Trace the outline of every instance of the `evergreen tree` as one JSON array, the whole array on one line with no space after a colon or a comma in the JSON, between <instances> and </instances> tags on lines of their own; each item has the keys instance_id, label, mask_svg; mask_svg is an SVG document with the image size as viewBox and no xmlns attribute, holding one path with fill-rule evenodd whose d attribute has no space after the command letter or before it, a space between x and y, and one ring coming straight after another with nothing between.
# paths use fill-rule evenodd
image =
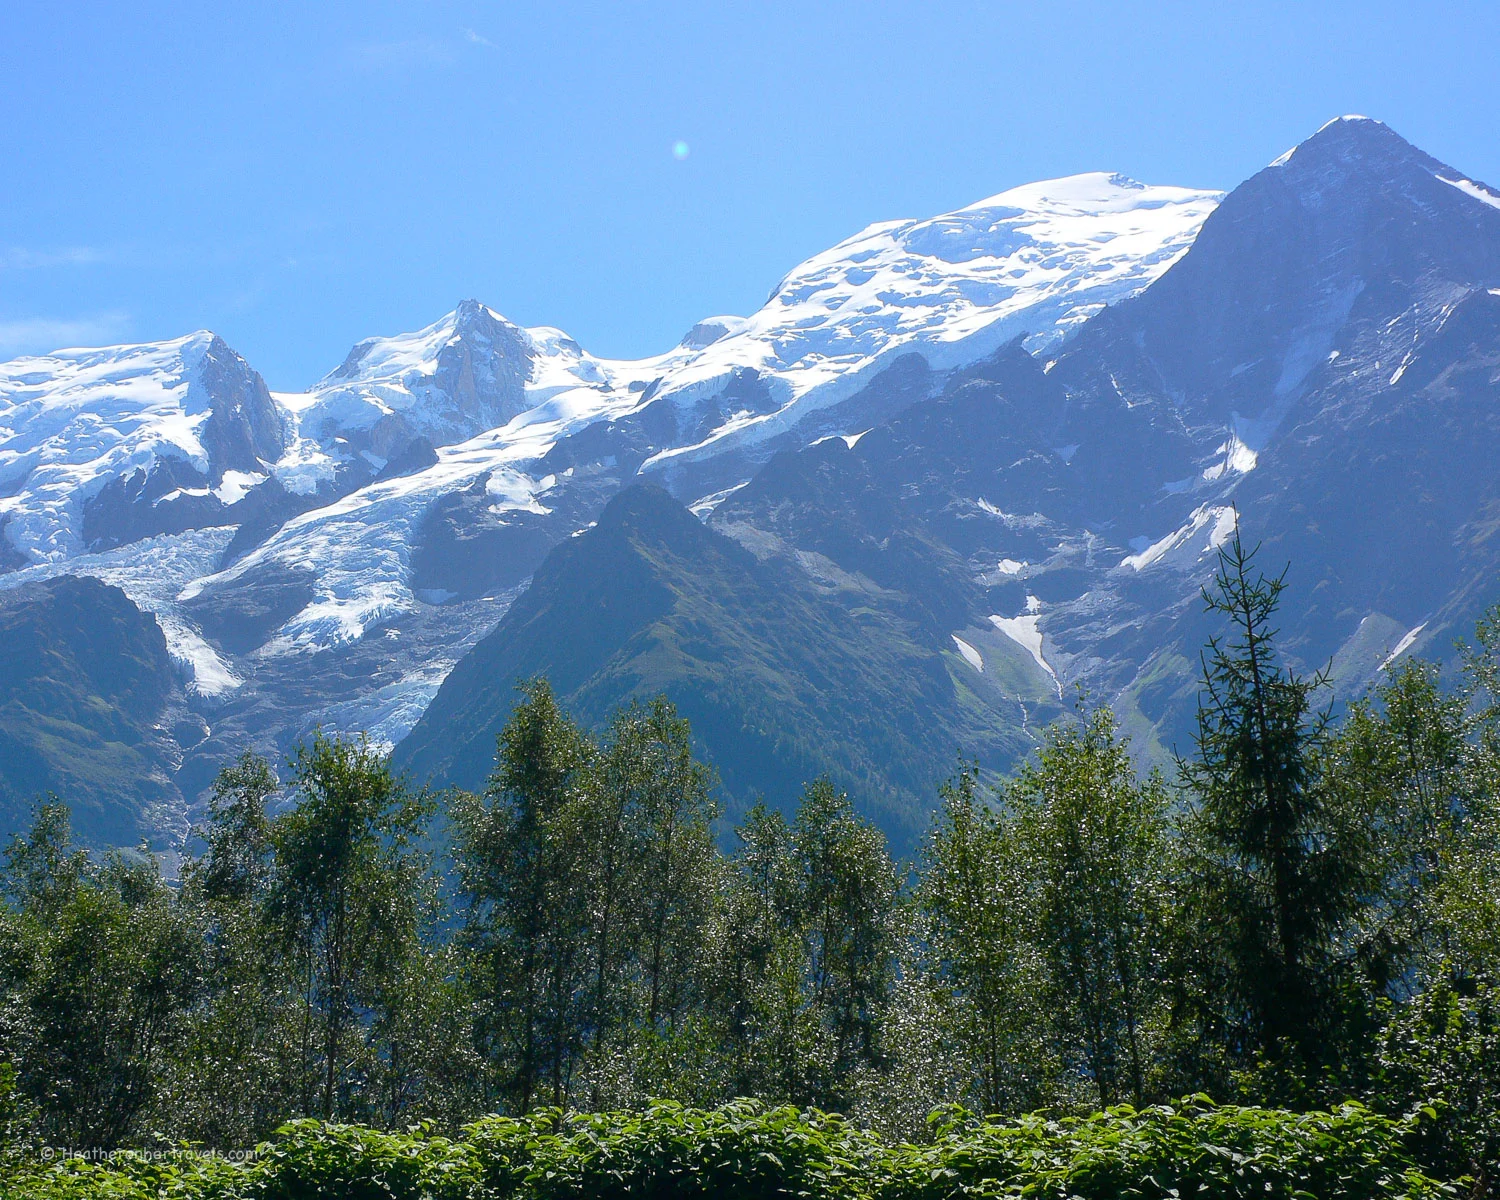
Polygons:
<instances>
[{"instance_id":1,"label":"evergreen tree","mask_svg":"<svg viewBox=\"0 0 1500 1200\"><path fill-rule=\"evenodd\" d=\"M1310 703L1324 677L1302 678L1286 668L1276 652L1274 621L1285 577L1269 578L1258 572L1237 531L1222 550L1213 588L1203 591L1207 610L1228 619L1230 635L1212 638L1204 655L1203 688L1197 715L1196 758L1179 764L1196 808L1189 828L1196 861L1199 922L1192 935L1222 953L1222 967L1200 998L1199 1012L1223 1006L1222 1028L1231 1060L1247 1064L1259 1058L1286 1069L1285 1079L1307 1078L1333 1047L1337 943L1358 902L1352 883L1361 867L1317 768L1327 728Z\"/></svg>"}]
</instances>

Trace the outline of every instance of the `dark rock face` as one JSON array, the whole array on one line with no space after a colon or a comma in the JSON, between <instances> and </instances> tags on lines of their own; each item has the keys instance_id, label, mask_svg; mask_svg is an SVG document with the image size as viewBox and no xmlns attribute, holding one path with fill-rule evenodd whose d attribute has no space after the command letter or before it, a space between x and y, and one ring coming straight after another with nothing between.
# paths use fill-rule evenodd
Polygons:
<instances>
[{"instance_id":1,"label":"dark rock face","mask_svg":"<svg viewBox=\"0 0 1500 1200\"><path fill-rule=\"evenodd\" d=\"M26 565L28 560L26 555L15 548L6 535L5 528L10 519L8 513L4 518L0 518L0 575L16 570Z\"/></svg>"},{"instance_id":2,"label":"dark rock face","mask_svg":"<svg viewBox=\"0 0 1500 1200\"><path fill-rule=\"evenodd\" d=\"M394 456L390 458L374 478L376 482L416 473L439 463L439 458L431 441L422 436L418 436L408 443Z\"/></svg>"},{"instance_id":3,"label":"dark rock face","mask_svg":"<svg viewBox=\"0 0 1500 1200\"><path fill-rule=\"evenodd\" d=\"M261 376L217 335L210 342L198 368L195 384L210 398L210 415L199 437L210 460L213 483L218 484L225 470L260 471L264 464L279 459L286 447L282 418Z\"/></svg>"},{"instance_id":4,"label":"dark rock face","mask_svg":"<svg viewBox=\"0 0 1500 1200\"><path fill-rule=\"evenodd\" d=\"M158 727L182 701L161 629L119 590L92 579L64 576L0 592L0 818L7 829L25 828L33 802L51 793L70 804L80 839L92 844L126 844L163 833L181 821L181 797L170 777L178 749Z\"/></svg>"},{"instance_id":5,"label":"dark rock face","mask_svg":"<svg viewBox=\"0 0 1500 1200\"><path fill-rule=\"evenodd\" d=\"M229 505L211 491L223 482L226 470L262 474L286 449L282 416L261 377L217 335L209 341L197 365L189 364L189 411L205 403L209 413L198 433L207 457L206 471L176 456L159 456L148 466L114 478L84 503L81 536L91 550L110 549L149 537L215 526L259 521L268 496L244 497Z\"/></svg>"},{"instance_id":6,"label":"dark rock face","mask_svg":"<svg viewBox=\"0 0 1500 1200\"><path fill-rule=\"evenodd\" d=\"M299 571L283 568L274 563L265 563L241 573L232 586L206 589L182 603L184 613L197 624L205 636L232 655L243 655L261 646L274 631L313 600L314 592L314 572L309 568Z\"/></svg>"},{"instance_id":7,"label":"dark rock face","mask_svg":"<svg viewBox=\"0 0 1500 1200\"><path fill-rule=\"evenodd\" d=\"M536 568L560 535L559 522L522 511L493 514L484 476L466 490L441 497L426 511L412 561L411 581L419 595L469 599L489 595L523 582Z\"/></svg>"},{"instance_id":8,"label":"dark rock face","mask_svg":"<svg viewBox=\"0 0 1500 1200\"><path fill-rule=\"evenodd\" d=\"M1050 372L1069 393L1065 439L1081 443L1073 467L1106 453L1124 457L1117 520L1153 539L1187 523L1195 505L1236 503L1247 538L1264 542L1268 567L1292 564L1284 628L1287 645L1312 668L1328 662L1372 615L1410 630L1439 611L1465 583L1459 533L1486 509L1497 481L1493 420L1499 340L1492 289L1500 284L1500 207L1455 185L1463 176L1417 150L1377 121L1336 121L1233 192L1206 223L1192 249L1154 287L1091 321ZM1133 651L1093 670L1113 685L1152 674L1157 664L1187 653L1199 622L1183 610L1181 631L1146 619ZM1102 606L1097 595L1085 620L1083 605L1058 617L1058 637L1089 654ZM1150 587L1159 613L1184 606L1142 574L1130 588ZM1142 443L1100 439L1099 431L1127 424L1143 433ZM1363 686L1368 674L1343 680L1347 687Z\"/></svg>"},{"instance_id":9,"label":"dark rock face","mask_svg":"<svg viewBox=\"0 0 1500 1200\"><path fill-rule=\"evenodd\" d=\"M208 491L210 481L194 467L180 458L160 457L150 466L113 479L83 505L82 538L91 549L108 549L160 534L176 533L223 523L226 506Z\"/></svg>"}]
</instances>

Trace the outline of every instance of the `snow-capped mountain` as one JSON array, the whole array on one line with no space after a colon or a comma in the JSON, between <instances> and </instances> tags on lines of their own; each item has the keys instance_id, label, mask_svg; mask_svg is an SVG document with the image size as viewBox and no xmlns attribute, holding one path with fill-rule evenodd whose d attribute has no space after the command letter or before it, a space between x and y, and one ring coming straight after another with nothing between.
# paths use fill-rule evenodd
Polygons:
<instances>
[{"instance_id":1,"label":"snow-capped mountain","mask_svg":"<svg viewBox=\"0 0 1500 1200\"><path fill-rule=\"evenodd\" d=\"M549 328L523 329L472 299L418 333L367 339L354 346L344 362L305 394L278 397L295 416L301 433L320 444L363 455L378 471L409 442L421 437L434 446L450 445L506 425L511 419L564 392L611 390L611 373L563 332Z\"/></svg>"},{"instance_id":2,"label":"snow-capped mountain","mask_svg":"<svg viewBox=\"0 0 1500 1200\"><path fill-rule=\"evenodd\" d=\"M213 736L185 750L184 791L193 794L221 755L246 742L285 741L321 719L397 741L416 720L448 669L497 616L553 544L588 527L607 499L643 469L682 477L677 462L723 460L734 484L801 429L874 420L870 411L841 407L904 355L920 354L932 380L1018 336L1054 345L1098 308L1141 291L1179 258L1218 199L1218 193L1148 186L1096 173L1019 188L938 218L879 223L791 270L751 317L707 317L666 353L636 361L597 359L556 328L523 329L474 300L416 333L366 339L305 393L270 393L250 365L208 332L164 343L59 353L0 365L0 573L0 589L77 573L116 585L157 620L194 702L208 706Z\"/></svg>"},{"instance_id":3,"label":"snow-capped mountain","mask_svg":"<svg viewBox=\"0 0 1500 1200\"><path fill-rule=\"evenodd\" d=\"M0 364L0 525L4 539L0 562L60 561L76 557L92 545L117 544L149 534L206 523L203 518L233 505L266 474L288 447L284 420L259 376L216 335L203 331L167 342L89 350L67 350Z\"/></svg>"},{"instance_id":4,"label":"snow-capped mountain","mask_svg":"<svg viewBox=\"0 0 1500 1200\"><path fill-rule=\"evenodd\" d=\"M687 444L663 449L659 460L723 449L723 441L751 441L785 431L816 407L829 407L853 394L900 354L917 351L937 371L974 361L1020 335L1032 349L1055 344L1093 313L1146 287L1182 255L1221 196L1216 192L1148 186L1119 175L1091 173L1018 187L938 218L878 223L797 266L776 286L766 304L749 318L719 317L698 324L677 353L661 360L650 388L652 397L670 397L680 410L698 411L739 372L765 382L767 394L759 406L731 409Z\"/></svg>"},{"instance_id":5,"label":"snow-capped mountain","mask_svg":"<svg viewBox=\"0 0 1500 1200\"><path fill-rule=\"evenodd\" d=\"M758 401L748 409L725 405L721 422L686 425L685 444L667 444L642 464L647 470L678 455L707 453L785 431L810 412L849 397L900 353L920 352L936 371L982 357L1016 335L1051 346L1095 310L1141 290L1178 258L1218 199L1218 193L1142 185L1118 175L1090 174L1021 187L936 219L877 224L796 268L779 283L765 306L750 318L710 317L667 354L637 361L598 360L555 328L522 329L473 300L418 333L365 340L309 392L274 396L286 434L280 447L210 488L175 486L179 460L210 470L199 446L175 435L191 427L195 394L188 384L203 339L93 352L106 366L89 377L89 396L99 404L143 403L152 419L109 453L87 459L95 444L73 430L63 438L77 465L63 489L77 507L122 470L164 463L155 472L174 487L145 496L153 511L190 497L200 502L191 525L242 524L243 514L226 512L254 484L269 478L268 491L335 500L331 504L283 506L289 522L224 576L194 584L188 595L228 585L270 562L317 572L316 599L287 623L284 644L306 648L340 642L444 589L410 586L420 522L435 499L483 484L488 517L548 517L560 474L537 467L560 438L601 421L629 417L656 403L683 412L747 390ZM65 404L73 392L62 368L40 373L27 359L13 377L31 379L39 412L56 390ZM73 535L48 558L74 557L98 539L44 517L41 526ZM10 475L19 498L45 482L18 469ZM150 402L139 400L140 376L154 381ZM263 409L271 403L257 377L253 381ZM120 424L108 411L98 418L108 428Z\"/></svg>"},{"instance_id":6,"label":"snow-capped mountain","mask_svg":"<svg viewBox=\"0 0 1500 1200\"><path fill-rule=\"evenodd\" d=\"M1500 594L1494 515L1500 503L1500 194L1425 155L1378 122L1348 117L1332 123L1225 197L1182 258L1153 285L1092 317L1071 340L1032 356L1018 342L945 376L936 390L864 431L786 449L706 512L705 532L662 493L623 491L587 534L552 551L523 598L450 674L395 759L421 777L466 787L481 784L518 675L547 674L568 706L595 721L630 696L664 691L682 706L734 795L793 795L797 778L824 772L849 789L902 845L915 845L955 752L1005 772L1079 685L1112 705L1142 752L1160 762L1188 745L1198 684L1198 650L1219 628L1204 616L1200 591L1238 522L1273 575L1289 562L1279 644L1301 670L1331 669L1331 698L1355 695L1412 652L1442 656Z\"/></svg>"},{"instance_id":7,"label":"snow-capped mountain","mask_svg":"<svg viewBox=\"0 0 1500 1200\"><path fill-rule=\"evenodd\" d=\"M758 411L730 409L693 444L665 448L660 458L697 453L728 437L742 442L787 429L813 407L828 406L852 394L897 354L917 350L937 371L977 359L1018 334L1033 348L1057 343L1090 315L1149 284L1183 253L1220 193L1140 184L1123 176L1095 173L1027 185L933 219L881 222L797 266L780 281L763 307L749 317L706 317L666 354L630 361L597 359L558 329L518 327L473 299L420 332L361 341L338 367L305 394L280 396L306 438L364 456L378 469L415 437L442 447L482 435L555 398L573 421L618 417L660 398L689 411L748 377L765 384Z\"/></svg>"},{"instance_id":8,"label":"snow-capped mountain","mask_svg":"<svg viewBox=\"0 0 1500 1200\"><path fill-rule=\"evenodd\" d=\"M0 365L0 590L66 573L98 576L155 616L204 726L181 736L177 785L189 799L243 746L284 747L318 722L400 742L460 660L563 544L570 578L640 556L589 532L621 489L647 478L772 569L764 579L716 541L715 558L759 588L755 621L773 620L777 576L800 607L804 650L850 621L849 654L876 626L894 639L878 669L893 701L909 676L941 710L945 686L967 689L962 718L922 717L929 745L967 729L1004 759L1076 680L1118 696L1147 742L1177 718L1161 682L1214 549L1240 519L1260 520L1320 578L1324 608L1297 617L1297 638L1339 659L1352 682L1452 625L1445 597L1478 588L1485 551L1476 497L1488 487L1485 357L1500 352L1500 195L1416 150L1377 122L1334 121L1226 197L1094 173L1018 188L936 219L879 223L791 270L755 314L706 318L666 353L634 362L596 358L555 328L522 328L473 300L418 333L367 339L306 393L269 393L254 371L212 334L141 347L67 352ZM1414 449L1467 465L1437 481L1389 467ZM686 527L654 501L633 511L670 541ZM1420 548L1399 505L1412 487L1427 489ZM598 678L657 679L670 656ZM1386 482L1380 496L1345 502L1362 489L1349 463ZM428 759L444 760L430 721L421 734ZM563 625L593 618L553 598ZM687 570L692 554L662 551Z\"/></svg>"}]
</instances>

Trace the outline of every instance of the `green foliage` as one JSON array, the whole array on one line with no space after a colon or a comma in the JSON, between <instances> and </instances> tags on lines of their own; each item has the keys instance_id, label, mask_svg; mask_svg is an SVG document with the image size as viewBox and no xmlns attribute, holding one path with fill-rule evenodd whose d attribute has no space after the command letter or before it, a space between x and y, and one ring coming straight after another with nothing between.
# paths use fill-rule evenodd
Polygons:
<instances>
[{"instance_id":1,"label":"green foliage","mask_svg":"<svg viewBox=\"0 0 1500 1200\"><path fill-rule=\"evenodd\" d=\"M951 1043L948 1052L965 1065L968 1077L959 1098L989 1113L1023 1110L1041 1103L1050 1090L1050 1059L1042 1045L1044 1017L1035 1001L1042 982L1042 969L1033 951L1025 892L1029 884L1014 828L979 797L977 769L966 769L941 789L942 803L926 851L917 895L928 949L927 967L937 986Z\"/></svg>"},{"instance_id":2,"label":"green foliage","mask_svg":"<svg viewBox=\"0 0 1500 1200\"><path fill-rule=\"evenodd\" d=\"M818 1039L807 1081L810 1100L829 1107L848 1107L846 1083L858 1068L878 1067L882 1059L881 1028L894 973L898 880L882 834L855 814L847 795L836 790L828 780L818 780L806 789L792 827L792 860L797 889L793 902L806 948L808 1000Z\"/></svg>"},{"instance_id":3,"label":"green foliage","mask_svg":"<svg viewBox=\"0 0 1500 1200\"><path fill-rule=\"evenodd\" d=\"M1392 1121L1351 1102L1329 1112L1289 1113L1277 1110L1213 1105L1200 1096L1176 1106L1164 1105L1138 1110L1123 1105L1083 1118L1054 1119L1041 1115L961 1130L906 1157L901 1187L886 1193L924 1200L963 1196L1055 1198L1059 1200L1123 1200L1130 1197L1203 1196L1229 1200L1269 1197L1278 1200L1316 1200L1437 1197L1447 1190L1418 1170L1403 1144L1415 1122Z\"/></svg>"},{"instance_id":4,"label":"green foliage","mask_svg":"<svg viewBox=\"0 0 1500 1200\"><path fill-rule=\"evenodd\" d=\"M878 1141L834 1115L788 1107L767 1108L745 1100L711 1111L687 1109L674 1104L656 1103L643 1113L570 1114L547 1109L524 1120L491 1117L466 1130L492 1195L530 1200L625 1200L629 1198L755 1200L774 1196L862 1197L875 1195L884 1166Z\"/></svg>"},{"instance_id":5,"label":"green foliage","mask_svg":"<svg viewBox=\"0 0 1500 1200\"><path fill-rule=\"evenodd\" d=\"M430 811L426 798L410 794L366 743L326 738L320 731L310 744L299 746L291 760L292 782L300 803L271 822L267 835L274 859L265 901L268 918L300 977L303 1031L302 1063L306 1073L302 1111L317 1111L327 1119L345 1110L352 1074L371 1069L363 1059L366 1046L364 1013L377 1017L390 1008L389 986L414 951L422 913L422 888L428 872L414 844Z\"/></svg>"},{"instance_id":6,"label":"green foliage","mask_svg":"<svg viewBox=\"0 0 1500 1200\"><path fill-rule=\"evenodd\" d=\"M828 778L809 784L787 812L756 804L718 848L713 773L697 759L689 723L665 699L624 705L595 733L565 713L544 679L525 684L483 795L450 794L452 910L426 834L434 798L412 792L365 742L318 736L291 757L285 790L267 762L248 756L221 774L179 882L166 883L145 851L92 859L73 847L67 808L48 804L5 854L0 913L0 1166L37 1196L403 1197L774 1196L1411 1196L1444 1193L1413 1165L1483 1196L1500 1180L1500 1013L1491 990L1500 972L1500 610L1483 624L1456 689L1419 663L1395 672L1336 727L1312 715L1310 682L1281 667L1271 625L1281 581L1265 582L1237 540L1225 551L1213 604L1237 630L1209 649L1198 759L1183 766L1181 792L1133 770L1129 744L1104 706L1051 731L1018 775L986 791L974 765L950 780L918 864L896 863L882 834ZM1187 1091L1330 1111L1159 1103ZM253 1162L236 1166L181 1145L240 1152L262 1142ZM50 1146L87 1150L91 1161L42 1159Z\"/></svg>"},{"instance_id":7,"label":"green foliage","mask_svg":"<svg viewBox=\"0 0 1500 1200\"><path fill-rule=\"evenodd\" d=\"M1412 1104L1413 1097L1425 1097L1435 1106L1434 1119L1421 1127L1422 1160L1450 1177L1467 1176L1473 1181L1473 1195L1487 1195L1500 1179L1500 996L1491 984L1460 990L1442 979L1397 1012L1381 1036L1379 1086L1385 1106L1398 1112Z\"/></svg>"},{"instance_id":8,"label":"green foliage","mask_svg":"<svg viewBox=\"0 0 1500 1200\"><path fill-rule=\"evenodd\" d=\"M558 707L545 680L530 684L500 738L494 773L483 797L459 797L455 807L457 869L468 907L464 935L472 987L481 1001L476 1030L503 1102L516 1111L528 1111L541 1097L560 1104L566 1097L581 1046L581 1007L587 955L586 896L581 855L590 832L576 819L596 749Z\"/></svg>"},{"instance_id":9,"label":"green foliage","mask_svg":"<svg viewBox=\"0 0 1500 1200\"><path fill-rule=\"evenodd\" d=\"M115 1145L132 1133L155 1094L157 1067L199 980L193 931L157 872L155 859L128 860L116 854L97 867L72 848L66 808L43 806L30 839L17 838L7 852L7 888L20 913L6 923L8 992L11 1002L0 1058L23 1064L22 1088L40 1109L42 1135L65 1145Z\"/></svg>"},{"instance_id":10,"label":"green foliage","mask_svg":"<svg viewBox=\"0 0 1500 1200\"><path fill-rule=\"evenodd\" d=\"M386 1134L362 1126L336 1125L307 1120L282 1127L272 1141L258 1148L255 1164L244 1172L243 1194L256 1200L307 1200L316 1196L348 1200L457 1200L480 1195L480 1172L473 1149L432 1134L426 1127L415 1127L407 1133Z\"/></svg>"},{"instance_id":11,"label":"green foliage","mask_svg":"<svg viewBox=\"0 0 1500 1200\"><path fill-rule=\"evenodd\" d=\"M1168 791L1158 775L1139 781L1110 709L1100 707L1087 714L1081 728L1053 727L1035 762L1027 765L1007 795L1013 810L1029 893L1037 954L1046 967L1046 998L1055 1035L1066 1061L1077 1063L1095 1090L1098 1103L1107 1106L1126 1096L1140 1105L1156 1087L1154 1058L1164 1022L1162 975L1176 847L1170 835Z\"/></svg>"},{"instance_id":12,"label":"green foliage","mask_svg":"<svg viewBox=\"0 0 1500 1200\"><path fill-rule=\"evenodd\" d=\"M244 1166L186 1152L149 1159L127 1153L106 1164L68 1162L13 1172L7 1194L18 1200L161 1200L630 1200L760 1200L796 1196L831 1200L957 1200L961 1197L1021 1197L1092 1200L1200 1195L1220 1200L1430 1200L1449 1191L1420 1172L1402 1145L1418 1123L1380 1117L1355 1104L1308 1114L1212 1105L1200 1098L1175 1107L1114 1108L1087 1118L1054 1119L1040 1114L1013 1121L974 1122L959 1110L938 1114L938 1137L928 1145L890 1144L832 1114L739 1101L707 1112L659 1102L638 1113L573 1114L546 1108L524 1118L490 1117L467 1127L456 1141L422 1127L395 1134L304 1120L284 1127Z\"/></svg>"}]
</instances>

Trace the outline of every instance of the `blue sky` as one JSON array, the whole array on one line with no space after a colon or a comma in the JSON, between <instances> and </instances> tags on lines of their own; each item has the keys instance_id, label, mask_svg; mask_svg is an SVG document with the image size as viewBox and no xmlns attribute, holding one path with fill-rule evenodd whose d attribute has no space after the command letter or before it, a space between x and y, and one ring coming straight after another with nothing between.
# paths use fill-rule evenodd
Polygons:
<instances>
[{"instance_id":1,"label":"blue sky","mask_svg":"<svg viewBox=\"0 0 1500 1200\"><path fill-rule=\"evenodd\" d=\"M487 4L442 2L273 4L11 3L0 6L0 357L70 344L159 339L207 326L220 332L280 389L301 388L334 366L359 337L419 328L473 295L522 323L560 325L597 354L632 357L666 349L700 316L752 310L791 265L876 220L936 214L1032 179L1106 168L1158 183L1230 188L1337 113L1364 112L1472 176L1500 185L1500 5L1493 3L880 3Z\"/></svg>"}]
</instances>

